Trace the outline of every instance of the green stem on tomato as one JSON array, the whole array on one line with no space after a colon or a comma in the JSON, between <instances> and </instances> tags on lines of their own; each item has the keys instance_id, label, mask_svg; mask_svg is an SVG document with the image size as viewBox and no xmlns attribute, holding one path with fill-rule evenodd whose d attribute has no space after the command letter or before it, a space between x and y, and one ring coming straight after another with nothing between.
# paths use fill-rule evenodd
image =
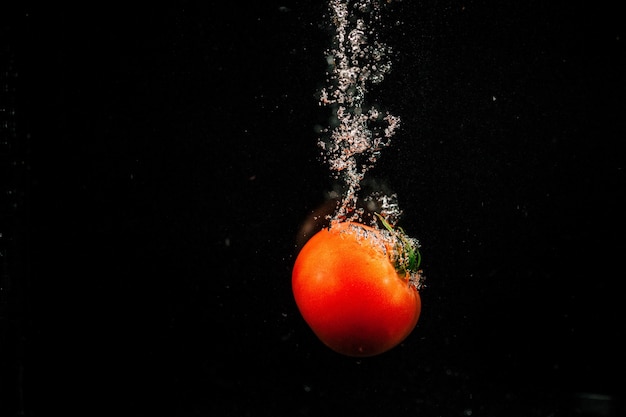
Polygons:
<instances>
[{"instance_id":1,"label":"green stem on tomato","mask_svg":"<svg viewBox=\"0 0 626 417\"><path fill-rule=\"evenodd\" d=\"M396 269L400 272L405 273L415 273L419 271L419 267L421 263L421 255L416 245L410 241L403 229L399 227L396 231L383 216L378 213L374 213L378 218L382 224L392 235L396 240L396 249L399 255L396 261Z\"/></svg>"}]
</instances>

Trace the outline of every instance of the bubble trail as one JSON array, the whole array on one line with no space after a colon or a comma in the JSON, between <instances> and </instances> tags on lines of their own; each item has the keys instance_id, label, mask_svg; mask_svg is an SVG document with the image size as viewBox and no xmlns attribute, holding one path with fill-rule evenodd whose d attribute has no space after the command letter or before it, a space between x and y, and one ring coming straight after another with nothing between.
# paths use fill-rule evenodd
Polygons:
<instances>
[{"instance_id":1,"label":"bubble trail","mask_svg":"<svg viewBox=\"0 0 626 417\"><path fill-rule=\"evenodd\" d=\"M342 179L346 189L330 221L356 221L362 219L363 210L357 207L362 180L367 172L377 162L382 149L390 145L391 139L400 125L400 118L380 110L365 101L370 85L381 83L391 69L390 55L393 50L378 39L375 25L380 24L381 6L379 0L329 0L329 9L335 34L332 47L327 51L328 73L328 86L321 90L319 104L333 108L333 118L330 126L321 132L325 135L318 142L335 179ZM401 214L394 196L375 194L368 199L377 201L383 214L392 225Z\"/></svg>"}]
</instances>

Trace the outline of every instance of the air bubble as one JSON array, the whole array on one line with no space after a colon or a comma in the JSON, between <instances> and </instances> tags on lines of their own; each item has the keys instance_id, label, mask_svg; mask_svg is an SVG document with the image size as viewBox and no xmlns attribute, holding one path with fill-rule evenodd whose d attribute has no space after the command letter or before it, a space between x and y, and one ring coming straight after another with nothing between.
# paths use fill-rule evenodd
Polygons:
<instances>
[{"instance_id":1,"label":"air bubble","mask_svg":"<svg viewBox=\"0 0 626 417\"><path fill-rule=\"evenodd\" d=\"M318 142L324 153L324 158L330 169L334 178L341 178L345 185L345 192L332 219L339 220L356 220L359 216L356 204L362 181L366 174L375 164L381 154L381 149L388 146L400 125L400 117L386 113L382 113L366 100L370 85L381 83L391 70L391 63L388 58L391 48L379 41L376 24L380 21L380 13L381 7L378 0L364 0L357 2L350 0L330 0L330 9L335 33L332 47L326 52L326 60L329 66L329 85L321 90L319 102L321 106L333 106L333 114L329 128L321 131L326 134ZM351 4L355 13L361 13L357 19L350 18L348 10ZM397 217L398 213L391 217Z\"/></svg>"}]
</instances>

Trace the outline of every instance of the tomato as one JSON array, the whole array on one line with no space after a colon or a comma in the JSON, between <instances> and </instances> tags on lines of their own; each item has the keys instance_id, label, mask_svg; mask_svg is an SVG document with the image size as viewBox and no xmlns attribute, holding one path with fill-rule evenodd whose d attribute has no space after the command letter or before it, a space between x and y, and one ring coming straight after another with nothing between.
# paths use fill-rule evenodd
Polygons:
<instances>
[{"instance_id":1,"label":"tomato","mask_svg":"<svg viewBox=\"0 0 626 417\"><path fill-rule=\"evenodd\" d=\"M409 242L404 234L399 235L381 218L391 233L353 222L336 223L318 232L306 243L296 258L292 274L292 288L295 301L305 321L321 341L331 349L344 355L360 357L374 356L387 351L401 343L415 328L421 312L421 301L419 293L419 271L412 274L398 262L405 247L409 254L411 249L416 250L416 245L407 248Z\"/></svg>"}]
</instances>

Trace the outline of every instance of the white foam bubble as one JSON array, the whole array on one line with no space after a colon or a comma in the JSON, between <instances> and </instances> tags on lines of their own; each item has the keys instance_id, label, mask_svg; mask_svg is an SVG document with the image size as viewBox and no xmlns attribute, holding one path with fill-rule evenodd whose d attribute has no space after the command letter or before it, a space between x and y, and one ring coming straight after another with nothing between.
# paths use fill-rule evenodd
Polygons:
<instances>
[{"instance_id":1,"label":"white foam bubble","mask_svg":"<svg viewBox=\"0 0 626 417\"><path fill-rule=\"evenodd\" d=\"M324 158L336 179L341 179L345 184L345 194L334 216L335 219L348 220L358 220L359 212L356 206L361 183L366 173L377 161L381 154L381 150L389 145L400 124L400 118L387 112L381 112L367 97L370 85L382 82L391 69L390 48L378 39L377 25L381 20L381 6L379 0L330 0L329 5L334 32L333 46L326 52L326 60L329 66L328 75L328 85L321 90L319 104L325 106L330 106L334 112L331 126L321 130L322 136L318 142L324 153ZM391 213L394 219L399 213Z\"/></svg>"}]
</instances>

